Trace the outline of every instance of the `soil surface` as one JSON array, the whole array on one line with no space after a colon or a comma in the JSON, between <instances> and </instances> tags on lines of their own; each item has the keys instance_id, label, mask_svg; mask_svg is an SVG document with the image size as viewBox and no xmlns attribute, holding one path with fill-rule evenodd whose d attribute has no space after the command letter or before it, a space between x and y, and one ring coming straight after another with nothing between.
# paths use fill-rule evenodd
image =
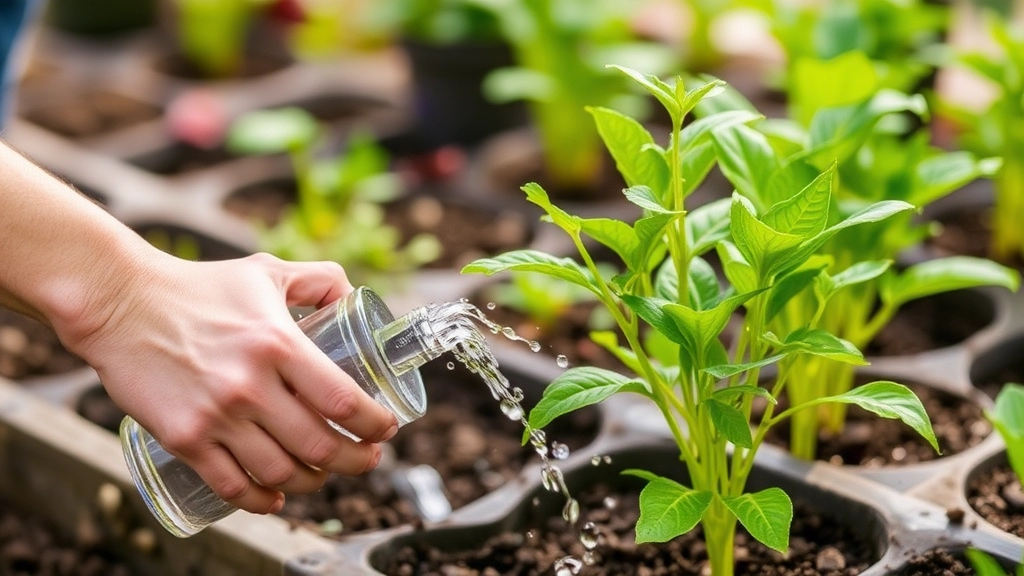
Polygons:
<instances>
[{"instance_id":1,"label":"soil surface","mask_svg":"<svg viewBox=\"0 0 1024 576\"><path fill-rule=\"evenodd\" d=\"M941 233L936 237L930 240L930 245L941 255L964 255L987 258L991 257L989 252L992 236L992 206L968 206L944 215L937 220L943 225ZM1004 264L1024 271L1024 261L1019 256Z\"/></svg>"},{"instance_id":2,"label":"soil surface","mask_svg":"<svg viewBox=\"0 0 1024 576\"><path fill-rule=\"evenodd\" d=\"M385 205L385 222L398 229L404 242L423 232L434 234L442 244L442 255L425 267L432 269L460 268L476 258L493 255L527 246L531 239L533 231L523 214L515 211L494 209L441 199L430 195L423 194L403 197ZM279 221L285 208L293 202L296 195L294 181L269 181L244 188L229 196L225 202L225 208L236 215L271 226Z\"/></svg>"},{"instance_id":3,"label":"soil surface","mask_svg":"<svg viewBox=\"0 0 1024 576\"><path fill-rule=\"evenodd\" d=\"M71 138L80 138L95 136L159 118L163 111L158 107L121 94L107 91L97 91L78 95L74 98L56 105L34 110L30 109L23 114L26 119L52 131Z\"/></svg>"},{"instance_id":4,"label":"soil surface","mask_svg":"<svg viewBox=\"0 0 1024 576\"><path fill-rule=\"evenodd\" d=\"M290 65L292 61L285 56L258 52L246 53L236 73L229 78L236 79L248 79L266 75L282 69ZM179 53L173 53L165 56L155 62L154 66L157 71L167 75L188 80L212 80L205 72Z\"/></svg>"},{"instance_id":5,"label":"soil surface","mask_svg":"<svg viewBox=\"0 0 1024 576\"><path fill-rule=\"evenodd\" d=\"M967 489L968 500L975 511L993 525L1020 538L1024 538L1024 491L1014 473L1007 465L1003 464L977 475L969 481Z\"/></svg>"},{"instance_id":6,"label":"soil surface","mask_svg":"<svg viewBox=\"0 0 1024 576\"><path fill-rule=\"evenodd\" d=\"M909 560L906 567L898 572L896 576L974 576L976 573L962 554L954 553L948 550L939 548L914 557Z\"/></svg>"},{"instance_id":7,"label":"soil surface","mask_svg":"<svg viewBox=\"0 0 1024 576\"><path fill-rule=\"evenodd\" d=\"M423 544L402 547L384 571L390 576L518 576L551 574L554 562L570 553L581 559L585 550L578 540L579 534L559 517L538 520L520 531L502 533L468 549L447 552ZM600 532L593 565L584 566L579 574L583 576L613 575L618 576L699 576L706 562L706 551L700 527L665 544L636 544L634 527L639 514L638 491L614 492L604 485L597 485L580 493L581 511L580 526L592 521ZM875 558L870 544L854 531L835 520L826 518L797 504L792 527L789 553L785 556L758 543L741 530L736 537L736 574L740 576L852 576L866 569Z\"/></svg>"},{"instance_id":8,"label":"soil surface","mask_svg":"<svg viewBox=\"0 0 1024 576\"><path fill-rule=\"evenodd\" d=\"M148 171L163 175L171 176L200 170L212 167L234 158L234 156L221 147L206 149L183 143L175 143L167 148L128 159L129 163Z\"/></svg>"},{"instance_id":9,"label":"soil surface","mask_svg":"<svg viewBox=\"0 0 1024 576\"><path fill-rule=\"evenodd\" d=\"M414 465L426 464L435 468L444 480L444 490L453 509L457 509L502 486L515 477L526 463L538 460L531 448L521 446L522 425L505 417L483 382L456 363L454 371L446 369L449 356L444 356L424 368L424 379L428 397L428 409L422 418L403 427L390 443L399 462ZM341 534L385 528L417 521L415 509L395 492L384 465L363 477L332 476L323 490L315 494L289 497L280 515L297 524L306 525L316 530L327 521L341 520ZM595 438L600 423L597 409L584 409L561 418L545 428L549 440L564 443L572 449L583 448ZM528 409L530 394L528 389L524 407Z\"/></svg>"},{"instance_id":10,"label":"soil surface","mask_svg":"<svg viewBox=\"0 0 1024 576\"><path fill-rule=\"evenodd\" d=\"M32 319L7 309L0 307L0 377L16 380L29 377L64 373L84 366L84 362L66 350L61 344L55 333L46 326Z\"/></svg>"},{"instance_id":11,"label":"soil surface","mask_svg":"<svg viewBox=\"0 0 1024 576\"><path fill-rule=\"evenodd\" d=\"M28 575L41 576L130 576L133 572L92 538L82 534L76 541L65 537L37 518L17 513L4 503L0 503L0 574L14 576Z\"/></svg>"},{"instance_id":12,"label":"soil surface","mask_svg":"<svg viewBox=\"0 0 1024 576\"><path fill-rule=\"evenodd\" d=\"M959 344L991 323L991 314L977 313L976 306L960 306L958 301L966 291L959 291L915 300L903 305L889 323L881 330L867 347L865 355L882 356L910 355Z\"/></svg>"},{"instance_id":13,"label":"soil surface","mask_svg":"<svg viewBox=\"0 0 1024 576\"><path fill-rule=\"evenodd\" d=\"M858 407L850 406L843 433L837 437L820 434L817 458L839 465L846 464L873 468L920 463L959 453L979 444L991 433L992 429L979 405L962 397L924 385L909 383L909 387L921 400L932 423L942 454L937 454L928 443L907 425L898 420L882 418ZM769 443L788 448L790 435L789 420L771 428L766 439ZM858 379L858 383L863 384L868 380Z\"/></svg>"}]
</instances>

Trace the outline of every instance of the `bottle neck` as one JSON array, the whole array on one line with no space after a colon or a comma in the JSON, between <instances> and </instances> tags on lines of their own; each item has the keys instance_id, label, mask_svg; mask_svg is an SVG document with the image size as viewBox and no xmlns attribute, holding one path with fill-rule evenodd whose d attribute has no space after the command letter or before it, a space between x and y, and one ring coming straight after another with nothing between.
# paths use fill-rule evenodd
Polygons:
<instances>
[{"instance_id":1,"label":"bottle neck","mask_svg":"<svg viewBox=\"0 0 1024 576\"><path fill-rule=\"evenodd\" d=\"M420 367L444 353L447 349L432 326L431 319L426 306L414 310L375 331L375 338L381 353L387 361L393 372L397 376Z\"/></svg>"}]
</instances>

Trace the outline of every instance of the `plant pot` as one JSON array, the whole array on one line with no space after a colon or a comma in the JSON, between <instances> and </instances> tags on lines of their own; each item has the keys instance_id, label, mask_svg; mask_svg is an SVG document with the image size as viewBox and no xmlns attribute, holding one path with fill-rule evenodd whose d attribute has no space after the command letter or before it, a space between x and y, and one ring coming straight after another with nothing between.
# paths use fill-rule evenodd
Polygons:
<instances>
[{"instance_id":1,"label":"plant pot","mask_svg":"<svg viewBox=\"0 0 1024 576\"><path fill-rule=\"evenodd\" d=\"M156 22L158 4L156 0L95 0L88 2L82 2L75 0L50 0L46 18L50 25L64 31L87 36L105 36L122 33L142 28L153 26Z\"/></svg>"},{"instance_id":2,"label":"plant pot","mask_svg":"<svg viewBox=\"0 0 1024 576\"><path fill-rule=\"evenodd\" d=\"M412 107L415 120L411 132L403 137L410 150L422 152L448 145L471 146L494 134L527 124L526 107L520 102L498 105L488 102L482 91L483 78L492 70L512 65L511 50L506 44L495 42L437 44L406 38L400 43L409 63L412 83Z\"/></svg>"}]
</instances>

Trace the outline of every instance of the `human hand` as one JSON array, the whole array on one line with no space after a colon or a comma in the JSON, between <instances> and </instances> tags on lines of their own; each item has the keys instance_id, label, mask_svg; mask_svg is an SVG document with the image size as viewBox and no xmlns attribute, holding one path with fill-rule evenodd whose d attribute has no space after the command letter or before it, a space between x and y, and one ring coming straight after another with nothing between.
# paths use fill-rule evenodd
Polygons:
<instances>
[{"instance_id":1,"label":"human hand","mask_svg":"<svg viewBox=\"0 0 1024 576\"><path fill-rule=\"evenodd\" d=\"M291 263L263 254L223 262L189 262L159 253L150 255L125 278L110 278L114 296L87 308L80 321L54 326L68 347L94 366L113 400L155 436L167 450L194 469L218 495L235 506L256 513L276 512L283 504L283 492L311 492L322 487L328 472L357 475L375 467L382 451L376 443L389 439L398 429L394 416L373 400L304 335L289 315L286 305L324 306L353 290L340 266L330 263ZM358 443L332 430L325 417L364 440Z\"/></svg>"}]
</instances>

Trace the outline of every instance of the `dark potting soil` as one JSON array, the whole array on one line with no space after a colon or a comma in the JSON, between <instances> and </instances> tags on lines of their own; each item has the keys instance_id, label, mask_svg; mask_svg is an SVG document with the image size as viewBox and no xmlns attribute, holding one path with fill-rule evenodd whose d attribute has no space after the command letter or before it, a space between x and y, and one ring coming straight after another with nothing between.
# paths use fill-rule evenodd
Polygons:
<instances>
[{"instance_id":1,"label":"dark potting soil","mask_svg":"<svg viewBox=\"0 0 1024 576\"><path fill-rule=\"evenodd\" d=\"M987 258L991 258L990 249L992 238L992 206L967 206L943 215L937 219L943 225L940 234L930 240L930 246L941 255L963 255ZM1024 262L1019 255L1002 264L1024 271Z\"/></svg>"},{"instance_id":2,"label":"dark potting soil","mask_svg":"<svg viewBox=\"0 0 1024 576\"><path fill-rule=\"evenodd\" d=\"M521 445L522 425L505 417L483 382L456 362L453 371L445 367L450 358L444 356L424 368L424 378L428 399L428 409L423 417L403 427L391 443L398 461L413 465L425 464L434 467L444 480L444 489L453 509L462 507L512 480L528 461L537 459L534 451ZM386 528L417 521L415 509L395 492L386 472L379 468L364 477L331 476L323 490L313 494L289 497L280 515L298 525L306 525L315 530L319 524L329 520L341 520L342 534ZM550 441L562 442L572 449L583 448L595 438L599 424L597 409L579 410L557 420L545 429ZM523 408L531 406L529 390Z\"/></svg>"},{"instance_id":3,"label":"dark potting soil","mask_svg":"<svg viewBox=\"0 0 1024 576\"><path fill-rule=\"evenodd\" d=\"M1024 491L1012 469L1004 464L978 474L968 481L967 492L968 500L974 510L989 522L997 527L1018 537L1024 538Z\"/></svg>"},{"instance_id":4,"label":"dark potting soil","mask_svg":"<svg viewBox=\"0 0 1024 576\"><path fill-rule=\"evenodd\" d=\"M937 454L928 443L907 425L898 420L882 418L858 407L850 407L843 433L836 437L819 434L817 459L840 465L845 464L872 468L905 465L929 461L962 452L982 442L993 431L979 405L963 397L920 384L907 384L922 402L933 426L942 454ZM790 427L788 419L772 428L766 438L768 442L784 447L789 447ZM858 384L867 383L865 379L858 378Z\"/></svg>"},{"instance_id":5,"label":"dark potting soil","mask_svg":"<svg viewBox=\"0 0 1024 576\"><path fill-rule=\"evenodd\" d=\"M176 143L166 148L128 159L129 163L151 172L163 175L177 175L209 168L225 162L235 157L222 147L206 149L183 143Z\"/></svg>"},{"instance_id":6,"label":"dark potting soil","mask_svg":"<svg viewBox=\"0 0 1024 576\"><path fill-rule=\"evenodd\" d=\"M453 268L457 269L480 257L490 256L528 246L532 233L524 215L519 212L508 210L492 210L466 204L442 201L431 195L418 195L399 199L387 205L385 217L386 223L400 230L404 242L421 233L433 234L439 241L443 249L442 255L436 260L427 265L428 269Z\"/></svg>"},{"instance_id":7,"label":"dark potting soil","mask_svg":"<svg viewBox=\"0 0 1024 576\"><path fill-rule=\"evenodd\" d=\"M32 319L7 309L0 307L0 377L16 380L29 377L64 373L83 366L84 362L66 350L61 344L55 333L46 326Z\"/></svg>"},{"instance_id":8,"label":"dark potting soil","mask_svg":"<svg viewBox=\"0 0 1024 576\"><path fill-rule=\"evenodd\" d=\"M163 111L158 107L118 93L106 91L97 91L78 95L74 98L56 105L34 110L30 109L24 113L26 119L43 127L71 138L81 138L103 134L159 118Z\"/></svg>"},{"instance_id":9,"label":"dark potting soil","mask_svg":"<svg viewBox=\"0 0 1024 576\"><path fill-rule=\"evenodd\" d=\"M896 576L974 576L976 572L962 554L957 554L945 549L938 548L909 559L906 567L899 571Z\"/></svg>"},{"instance_id":10,"label":"dark potting soil","mask_svg":"<svg viewBox=\"0 0 1024 576\"><path fill-rule=\"evenodd\" d=\"M384 571L389 576L531 576L551 573L554 562L570 553L580 559L585 550L578 540L578 531L556 516L538 520L516 532L505 532L458 551L443 550L424 544L402 546ZM581 511L579 526L592 521L600 531L594 564L582 568L580 576L699 576L706 562L706 551L700 527L665 544L636 544L634 527L639 514L639 491L616 492L601 484L580 492ZM785 556L758 543L741 529L736 536L736 575L741 576L852 576L866 569L874 560L873 547L849 526L797 504L791 532L789 553Z\"/></svg>"},{"instance_id":11,"label":"dark potting soil","mask_svg":"<svg viewBox=\"0 0 1024 576\"><path fill-rule=\"evenodd\" d=\"M248 79L266 75L282 69L290 65L291 61L288 57L282 54L273 54L261 52L250 52L245 54L238 70L229 78L236 79ZM188 80L211 80L212 78L180 53L172 53L156 61L154 66L157 71L167 75Z\"/></svg>"},{"instance_id":12,"label":"dark potting soil","mask_svg":"<svg viewBox=\"0 0 1024 576\"><path fill-rule=\"evenodd\" d=\"M970 306L956 306L954 300L959 295L955 292L912 301L902 306L893 318L876 336L865 349L865 355L874 356L889 356L910 355L959 344L988 325L991 321L989 315L976 313Z\"/></svg>"},{"instance_id":13,"label":"dark potting soil","mask_svg":"<svg viewBox=\"0 0 1024 576\"><path fill-rule=\"evenodd\" d=\"M92 537L84 534L75 539L65 537L38 518L16 512L5 504L0 502L0 575L7 576L33 575L38 576L130 576L133 572Z\"/></svg>"}]
</instances>

